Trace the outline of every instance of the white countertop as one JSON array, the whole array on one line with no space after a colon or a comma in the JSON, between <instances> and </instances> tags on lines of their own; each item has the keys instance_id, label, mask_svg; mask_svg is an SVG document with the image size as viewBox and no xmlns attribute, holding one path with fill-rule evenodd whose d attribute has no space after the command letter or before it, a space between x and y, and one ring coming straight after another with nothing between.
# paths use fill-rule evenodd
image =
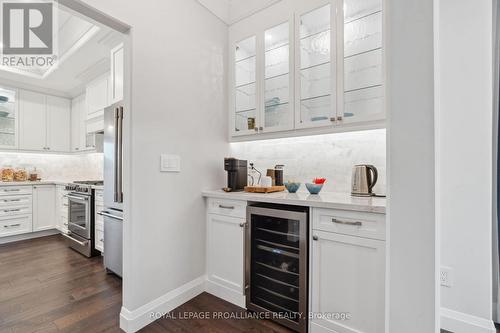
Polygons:
<instances>
[{"instance_id":1,"label":"white countertop","mask_svg":"<svg viewBox=\"0 0 500 333\"><path fill-rule=\"evenodd\" d=\"M17 181L11 182L1 182L0 180L0 187L3 186L25 186L46 185L62 185L64 186L68 184L72 184L75 182L71 181L51 180L44 180L40 181L29 181L21 182ZM99 190L103 190L105 186L101 186L94 185L90 186L94 189Z\"/></svg>"},{"instance_id":2,"label":"white countertop","mask_svg":"<svg viewBox=\"0 0 500 333\"><path fill-rule=\"evenodd\" d=\"M221 190L209 190L201 192L204 197L224 199L271 203L313 207L356 211L363 212L368 212L385 214L386 210L386 198L372 197L367 198L361 197L354 197L349 194L341 193L321 193L318 195L311 195L307 192L300 192L293 194L286 191L266 194L241 192L233 192L227 193Z\"/></svg>"}]
</instances>

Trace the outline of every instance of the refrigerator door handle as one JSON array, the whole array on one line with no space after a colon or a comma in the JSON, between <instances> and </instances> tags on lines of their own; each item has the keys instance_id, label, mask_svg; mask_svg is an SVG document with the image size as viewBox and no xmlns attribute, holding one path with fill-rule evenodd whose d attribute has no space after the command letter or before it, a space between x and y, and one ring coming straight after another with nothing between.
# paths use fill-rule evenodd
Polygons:
<instances>
[{"instance_id":1,"label":"refrigerator door handle","mask_svg":"<svg viewBox=\"0 0 500 333\"><path fill-rule=\"evenodd\" d=\"M118 203L123 203L123 108L124 107L120 106L118 112L118 119L119 123L117 132L118 136L118 187L117 185L118 193Z\"/></svg>"},{"instance_id":2,"label":"refrigerator door handle","mask_svg":"<svg viewBox=\"0 0 500 333\"><path fill-rule=\"evenodd\" d=\"M114 113L114 129L115 127L114 136L114 164L114 202L119 202L118 199L118 147L119 141L118 143L118 138L119 116L119 108L115 108Z\"/></svg>"}]
</instances>

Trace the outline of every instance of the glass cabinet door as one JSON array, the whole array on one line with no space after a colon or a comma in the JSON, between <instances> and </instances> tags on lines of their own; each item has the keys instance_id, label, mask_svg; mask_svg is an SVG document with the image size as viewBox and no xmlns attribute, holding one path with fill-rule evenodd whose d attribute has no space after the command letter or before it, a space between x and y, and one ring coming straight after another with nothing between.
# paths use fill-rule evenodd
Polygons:
<instances>
[{"instance_id":1,"label":"glass cabinet door","mask_svg":"<svg viewBox=\"0 0 500 333\"><path fill-rule=\"evenodd\" d=\"M287 22L265 31L265 46L264 101L264 122L263 131L286 129L293 129L293 114L290 99L290 62L289 23Z\"/></svg>"},{"instance_id":2,"label":"glass cabinet door","mask_svg":"<svg viewBox=\"0 0 500 333\"><path fill-rule=\"evenodd\" d=\"M0 147L5 148L17 148L17 144L18 132L17 134L18 125L16 91L0 88Z\"/></svg>"},{"instance_id":3,"label":"glass cabinet door","mask_svg":"<svg viewBox=\"0 0 500 333\"><path fill-rule=\"evenodd\" d=\"M385 118L384 105L383 73L382 62L383 57L382 50L382 21L382 0L344 0L344 107L343 122L354 122L378 120Z\"/></svg>"},{"instance_id":4,"label":"glass cabinet door","mask_svg":"<svg viewBox=\"0 0 500 333\"><path fill-rule=\"evenodd\" d=\"M257 97L256 93L257 89L256 80L256 37L254 36L237 43L235 49L235 109L234 126L235 134L249 134L249 131L255 132L258 126Z\"/></svg>"},{"instance_id":5,"label":"glass cabinet door","mask_svg":"<svg viewBox=\"0 0 500 333\"><path fill-rule=\"evenodd\" d=\"M298 89L300 107L297 125L299 127L308 127L330 125L336 118L335 77L335 62L332 61L332 6L329 4L304 14L299 17L299 39L298 46L299 48Z\"/></svg>"}]
</instances>

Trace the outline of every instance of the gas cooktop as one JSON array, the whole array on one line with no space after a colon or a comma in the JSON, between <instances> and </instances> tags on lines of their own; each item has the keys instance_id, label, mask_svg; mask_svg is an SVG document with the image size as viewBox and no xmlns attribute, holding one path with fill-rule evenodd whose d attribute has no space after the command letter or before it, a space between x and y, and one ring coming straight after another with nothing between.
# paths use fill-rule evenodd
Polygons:
<instances>
[{"instance_id":1,"label":"gas cooktop","mask_svg":"<svg viewBox=\"0 0 500 333\"><path fill-rule=\"evenodd\" d=\"M100 186L104 185L104 181L100 180L102 181L74 181L75 184L87 185Z\"/></svg>"}]
</instances>

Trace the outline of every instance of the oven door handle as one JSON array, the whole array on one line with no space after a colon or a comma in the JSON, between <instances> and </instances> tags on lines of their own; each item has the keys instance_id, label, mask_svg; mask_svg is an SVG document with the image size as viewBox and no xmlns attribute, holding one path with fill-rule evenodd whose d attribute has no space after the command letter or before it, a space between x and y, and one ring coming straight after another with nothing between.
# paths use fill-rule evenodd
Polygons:
<instances>
[{"instance_id":1,"label":"oven door handle","mask_svg":"<svg viewBox=\"0 0 500 333\"><path fill-rule=\"evenodd\" d=\"M89 199L88 197L84 197L69 195L67 195L68 200L69 199L78 200L84 201L88 201Z\"/></svg>"},{"instance_id":2,"label":"oven door handle","mask_svg":"<svg viewBox=\"0 0 500 333\"><path fill-rule=\"evenodd\" d=\"M97 214L102 216L107 217L114 219L116 219L122 221L124 220L123 217L118 216L110 214L109 212L103 211L102 212L98 212Z\"/></svg>"},{"instance_id":3,"label":"oven door handle","mask_svg":"<svg viewBox=\"0 0 500 333\"><path fill-rule=\"evenodd\" d=\"M88 241L82 242L74 238L67 234L62 233L63 237L64 237L70 240L71 241L75 242L80 245L85 247L86 246L88 245Z\"/></svg>"}]
</instances>

